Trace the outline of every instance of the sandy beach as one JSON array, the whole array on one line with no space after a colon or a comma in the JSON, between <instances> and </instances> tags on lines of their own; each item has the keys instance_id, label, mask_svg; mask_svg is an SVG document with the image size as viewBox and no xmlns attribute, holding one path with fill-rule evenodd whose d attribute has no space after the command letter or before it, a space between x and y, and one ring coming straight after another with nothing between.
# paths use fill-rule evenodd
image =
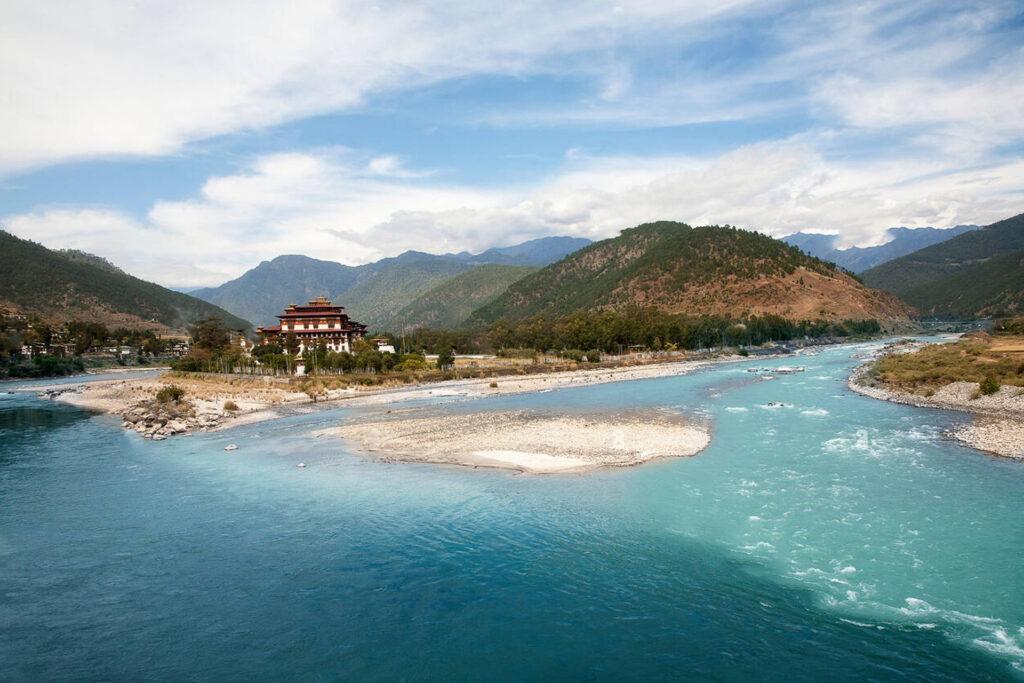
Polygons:
<instances>
[{"instance_id":1,"label":"sandy beach","mask_svg":"<svg viewBox=\"0 0 1024 683\"><path fill-rule=\"evenodd\" d=\"M637 465L657 458L692 456L704 449L711 440L706 426L689 422L677 415L659 411L630 415L614 414L554 415L522 411L482 412L458 415L423 414L428 411L412 410L400 416L372 417L314 433L317 437L342 438L358 450L383 460L438 463L474 467L506 468L533 474L573 473L604 467L619 467Z\"/></svg>"}]
</instances>

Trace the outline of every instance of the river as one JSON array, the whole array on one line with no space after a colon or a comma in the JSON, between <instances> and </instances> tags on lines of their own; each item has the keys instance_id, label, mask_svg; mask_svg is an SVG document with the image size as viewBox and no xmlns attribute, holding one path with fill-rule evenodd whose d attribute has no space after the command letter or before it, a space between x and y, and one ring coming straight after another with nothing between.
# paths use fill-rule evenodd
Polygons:
<instances>
[{"instance_id":1,"label":"river","mask_svg":"<svg viewBox=\"0 0 1024 683\"><path fill-rule=\"evenodd\" d=\"M97 416L25 393L0 394L0 679L289 679L644 679L687 678L787 680L1004 680L1024 677L1024 464L991 458L943 439L942 432L966 416L875 401L848 391L844 379L871 345L846 345L798 358L719 365L693 374L485 399L438 399L442 411L524 408L575 411L671 408L712 424L713 444L699 456L579 475L530 476L501 471L374 461L309 432L344 421L352 408L336 407L215 433L150 442L123 431L113 417ZM766 380L746 368L798 364L807 371Z\"/></svg>"}]
</instances>

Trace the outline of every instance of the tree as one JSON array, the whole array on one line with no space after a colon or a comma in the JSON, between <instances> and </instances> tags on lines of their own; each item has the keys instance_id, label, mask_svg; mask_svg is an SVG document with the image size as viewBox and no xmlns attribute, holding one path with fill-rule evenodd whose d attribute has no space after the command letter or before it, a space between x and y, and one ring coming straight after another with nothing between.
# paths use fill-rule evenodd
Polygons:
<instances>
[{"instance_id":1,"label":"tree","mask_svg":"<svg viewBox=\"0 0 1024 683\"><path fill-rule=\"evenodd\" d=\"M455 357L452 349L448 348L440 353L437 360L437 367L441 370L447 370L453 367L455 363Z\"/></svg>"},{"instance_id":2,"label":"tree","mask_svg":"<svg viewBox=\"0 0 1024 683\"><path fill-rule=\"evenodd\" d=\"M278 355L284 352L283 351L282 347L274 343L256 345L252 351L252 355L257 358L261 358L268 355Z\"/></svg>"},{"instance_id":3,"label":"tree","mask_svg":"<svg viewBox=\"0 0 1024 683\"><path fill-rule=\"evenodd\" d=\"M287 352L293 356L297 354L300 348L300 344L296 335L290 332L285 336L284 347Z\"/></svg>"},{"instance_id":4,"label":"tree","mask_svg":"<svg viewBox=\"0 0 1024 683\"><path fill-rule=\"evenodd\" d=\"M217 352L227 348L230 344L230 334L220 318L210 317L196 323L189 331L193 341L193 345L197 348Z\"/></svg>"},{"instance_id":5,"label":"tree","mask_svg":"<svg viewBox=\"0 0 1024 683\"><path fill-rule=\"evenodd\" d=\"M318 370L323 370L327 365L327 359L329 350L325 342L321 342L315 346L311 345L306 348L303 353L303 359L306 363L307 367L307 372L314 373Z\"/></svg>"},{"instance_id":6,"label":"tree","mask_svg":"<svg viewBox=\"0 0 1024 683\"><path fill-rule=\"evenodd\" d=\"M154 336L147 337L141 348L142 352L152 355L156 355L163 352L164 344Z\"/></svg>"}]
</instances>

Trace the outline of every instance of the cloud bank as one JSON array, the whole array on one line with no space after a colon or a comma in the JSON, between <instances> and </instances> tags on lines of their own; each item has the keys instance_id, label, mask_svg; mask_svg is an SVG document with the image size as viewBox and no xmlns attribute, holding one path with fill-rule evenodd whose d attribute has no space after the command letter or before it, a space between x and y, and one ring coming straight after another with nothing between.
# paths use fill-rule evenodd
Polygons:
<instances>
[{"instance_id":1,"label":"cloud bank","mask_svg":"<svg viewBox=\"0 0 1024 683\"><path fill-rule=\"evenodd\" d=\"M141 277L181 286L218 285L263 260L294 252L354 265L412 249L436 252L482 249L550 234L580 235L598 240L645 221L674 218L693 224L731 224L779 236L807 228L838 230L847 241L866 243L879 236L878 225L951 225L968 222L992 222L1020 210L1024 160L964 171L933 162L845 164L827 160L810 145L797 139L746 146L716 158L574 158L562 173L532 187L494 190L426 182L394 161L358 165L344 150L279 154L258 158L244 173L208 179L196 199L155 203L141 221L114 210L54 209L7 217L5 224L16 234L55 247L75 247L106 256Z\"/></svg>"},{"instance_id":2,"label":"cloud bank","mask_svg":"<svg viewBox=\"0 0 1024 683\"><path fill-rule=\"evenodd\" d=\"M300 6L273 2L85 3L57 4L12 0L0 6L0 130L0 175L15 179L31 170L72 161L180 155L217 136L250 135L251 146L231 170L208 178L185 200L158 200L141 213L115 205L41 205L0 218L10 231L53 247L74 247L104 255L139 276L178 286L217 285L265 259L292 252L357 264L409 249L436 251L478 250L553 233L602 238L647 220L674 219L696 224L727 223L780 235L803 229L839 233L845 245L873 243L891 226L987 223L1024 210L1024 22L1017 2L776 2L522 2L482 6L476 2L367 3L309 0ZM528 91L537 78L583 85L558 98L537 98L516 106L498 106L482 96L474 107L444 113L464 126L522 133L575 126L608 134L720 122L749 130L714 152L594 154L576 145L558 151L559 165L545 167L531 180L497 185L461 180L375 144L260 151L261 136L278 124L330 113L368 111L374 99L484 76L510 78Z\"/></svg>"}]
</instances>

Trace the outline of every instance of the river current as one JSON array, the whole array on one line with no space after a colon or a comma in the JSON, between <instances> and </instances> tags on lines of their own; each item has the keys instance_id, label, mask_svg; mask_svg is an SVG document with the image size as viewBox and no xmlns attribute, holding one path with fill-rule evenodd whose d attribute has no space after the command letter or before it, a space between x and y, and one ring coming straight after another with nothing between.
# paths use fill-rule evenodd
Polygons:
<instances>
[{"instance_id":1,"label":"river current","mask_svg":"<svg viewBox=\"0 0 1024 683\"><path fill-rule=\"evenodd\" d=\"M116 418L91 414L0 385L0 679L445 680L708 678L714 680L1004 680L1024 677L1024 464L991 458L946 440L942 433L966 416L875 401L849 392L844 379L871 345L847 345L789 359L722 364L689 375L484 399L438 398L442 411L524 408L572 411L671 409L711 424L713 444L696 457L578 475L530 476L502 471L376 461L309 433L344 421L353 408L335 407L209 434L150 443L122 430ZM768 380L746 368L797 364L807 371Z\"/></svg>"}]
</instances>

